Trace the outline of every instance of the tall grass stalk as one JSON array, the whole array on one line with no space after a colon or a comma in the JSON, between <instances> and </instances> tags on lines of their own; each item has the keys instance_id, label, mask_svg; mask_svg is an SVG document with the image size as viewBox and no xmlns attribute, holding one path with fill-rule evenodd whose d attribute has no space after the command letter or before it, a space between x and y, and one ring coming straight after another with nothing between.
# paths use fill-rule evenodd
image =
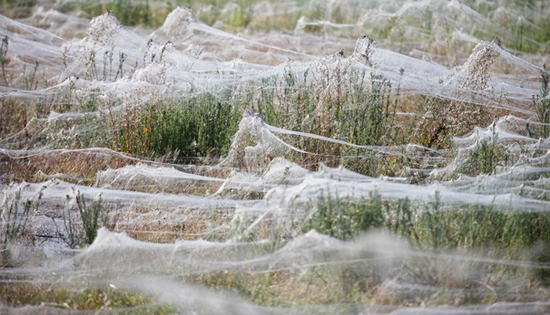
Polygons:
<instances>
[{"instance_id":1,"label":"tall grass stalk","mask_svg":"<svg viewBox=\"0 0 550 315\"><path fill-rule=\"evenodd\" d=\"M113 224L109 224L109 211L105 207L103 203L100 195L94 200L93 200L91 205L87 205L84 196L78 190L75 197L81 218L84 232L85 233L84 242L87 244L92 244L96 237L98 229L101 223L106 226L110 226ZM113 225L117 223L115 222Z\"/></svg>"},{"instance_id":2,"label":"tall grass stalk","mask_svg":"<svg viewBox=\"0 0 550 315\"><path fill-rule=\"evenodd\" d=\"M9 83L6 76L6 70L5 68L8 61L7 56L7 54L9 46L9 39L7 35L6 35L2 38L2 42L0 46L0 66L2 70L2 75L6 87L9 86Z\"/></svg>"},{"instance_id":3,"label":"tall grass stalk","mask_svg":"<svg viewBox=\"0 0 550 315\"><path fill-rule=\"evenodd\" d=\"M538 121L542 123L538 128L534 128L528 124L526 129L531 137L535 137L546 138L550 136L550 96L549 91L550 75L550 71L547 70L545 65L541 71L541 87L539 95L533 95L532 100Z\"/></svg>"},{"instance_id":4,"label":"tall grass stalk","mask_svg":"<svg viewBox=\"0 0 550 315\"><path fill-rule=\"evenodd\" d=\"M64 210L62 214L63 224L65 229L65 233L61 233L56 221L53 217L52 220L55 224L58 236L69 246L69 248L73 249L77 247L81 244L81 237L80 233L77 229L74 220L71 215L70 205L72 198L68 194L66 197Z\"/></svg>"},{"instance_id":5,"label":"tall grass stalk","mask_svg":"<svg viewBox=\"0 0 550 315\"><path fill-rule=\"evenodd\" d=\"M4 194L4 198L2 202L0 220L1 224L0 231L0 242L5 245L17 241L23 234L26 226L28 222L37 211L41 200L44 188L41 189L35 197L21 202L21 195L26 184L19 185L15 190L15 192L11 192L15 185L12 183L7 189Z\"/></svg>"}]
</instances>

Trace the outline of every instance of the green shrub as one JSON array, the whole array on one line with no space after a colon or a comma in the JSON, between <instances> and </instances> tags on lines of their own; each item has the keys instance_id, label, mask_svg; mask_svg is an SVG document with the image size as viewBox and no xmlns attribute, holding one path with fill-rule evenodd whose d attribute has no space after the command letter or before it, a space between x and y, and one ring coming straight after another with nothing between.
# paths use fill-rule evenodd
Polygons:
<instances>
[{"instance_id":1,"label":"green shrub","mask_svg":"<svg viewBox=\"0 0 550 315\"><path fill-rule=\"evenodd\" d=\"M97 235L97 231L99 227L100 221L106 222L108 217L108 212L103 205L100 197L92 202L92 206L88 207L85 202L84 196L77 190L76 199L83 226L83 229L85 233L85 242L88 244L92 244L95 239Z\"/></svg>"},{"instance_id":2,"label":"green shrub","mask_svg":"<svg viewBox=\"0 0 550 315\"><path fill-rule=\"evenodd\" d=\"M467 248L476 250L489 248L497 252L505 253L510 259L519 259L521 254L518 249L530 248L538 244L550 244L550 214L543 212L527 212L515 211L491 205L460 205L444 204L437 191L434 200L427 202L411 201L407 198L383 201L379 193L373 192L368 200L355 200L348 198L333 197L323 194L308 203L305 208L312 212L301 225L303 233L313 229L321 233L345 240L353 239L363 232L372 229L385 229L410 241L421 249L440 250Z\"/></svg>"},{"instance_id":3,"label":"green shrub","mask_svg":"<svg viewBox=\"0 0 550 315\"><path fill-rule=\"evenodd\" d=\"M142 125L150 124L150 132L149 137L150 145L149 150L156 155L163 155L173 152L179 152L179 157L183 158L212 156L217 157L225 153L231 143L231 136L236 132L241 115L230 105L220 101L210 94L206 94L188 99L176 104L169 105L143 118Z\"/></svg>"},{"instance_id":4,"label":"green shrub","mask_svg":"<svg viewBox=\"0 0 550 315\"><path fill-rule=\"evenodd\" d=\"M534 246L539 243L550 244L550 214L543 212L512 211L504 208L494 206L472 205L455 206L451 205L444 205L436 192L435 200L423 206L418 213L415 222L415 230L422 247L430 248L435 250L464 248L479 249L489 249L506 253L511 259L518 259L520 254L517 250Z\"/></svg>"},{"instance_id":5,"label":"green shrub","mask_svg":"<svg viewBox=\"0 0 550 315\"><path fill-rule=\"evenodd\" d=\"M182 162L192 159L207 157L219 157L226 152L231 143L231 137L237 130L241 114L232 105L221 101L211 94L203 94L176 101L168 101L149 104L147 108L128 109L121 115L111 120L116 132L115 139L113 146L131 154L153 157L173 156L174 161L178 160Z\"/></svg>"},{"instance_id":6,"label":"green shrub","mask_svg":"<svg viewBox=\"0 0 550 315\"><path fill-rule=\"evenodd\" d=\"M66 234L61 233L57 225L56 221L52 219L56 227L58 236L71 248L75 248L83 243L88 244L92 244L96 237L99 227L103 226L112 230L116 225L118 218L118 214L112 214L103 202L100 194L97 199L93 200L91 205L87 205L85 198L77 189L72 197L69 195L66 196L66 205L62 216ZM77 224L71 214L70 204L73 197L76 202L82 225L82 229L77 228Z\"/></svg>"},{"instance_id":7,"label":"green shrub","mask_svg":"<svg viewBox=\"0 0 550 315\"><path fill-rule=\"evenodd\" d=\"M457 171L471 176L476 176L482 174L492 174L495 172L497 165L506 165L508 157L503 146L499 145L498 142L497 136L495 133L492 140L487 140L483 139L476 143L474 148L469 152L466 160L460 162L461 164Z\"/></svg>"},{"instance_id":8,"label":"green shrub","mask_svg":"<svg viewBox=\"0 0 550 315\"><path fill-rule=\"evenodd\" d=\"M364 146L389 145L397 144L395 117L397 103L392 103L390 99L391 89L391 83L381 75L371 74L370 80L371 86L369 91L364 90L362 81L366 73L362 73L360 83L356 85L352 93L348 93L348 100L343 108L341 117L342 121L341 137L351 143ZM342 164L353 171L373 176L378 176L382 166L381 165L384 160L382 157L376 157L375 151L351 147L347 147L343 154Z\"/></svg>"},{"instance_id":9,"label":"green shrub","mask_svg":"<svg viewBox=\"0 0 550 315\"><path fill-rule=\"evenodd\" d=\"M395 113L396 109L390 101L391 85L390 81L385 78L381 75L371 74L370 80L371 86L370 91L364 91L359 87L349 94L350 99L347 108L345 107L342 112L342 122L343 120L342 134L349 142L359 145L383 145L391 142L389 137L394 126Z\"/></svg>"},{"instance_id":10,"label":"green shrub","mask_svg":"<svg viewBox=\"0 0 550 315\"><path fill-rule=\"evenodd\" d=\"M318 232L332 236L340 239L347 240L351 239L357 236L361 233L370 229L383 227L386 223L386 214L379 194L372 193L369 200L356 201L347 199L334 198L329 195L326 196L323 194L309 205L313 207L313 213L306 220L302 227L304 232L314 229Z\"/></svg>"}]
</instances>

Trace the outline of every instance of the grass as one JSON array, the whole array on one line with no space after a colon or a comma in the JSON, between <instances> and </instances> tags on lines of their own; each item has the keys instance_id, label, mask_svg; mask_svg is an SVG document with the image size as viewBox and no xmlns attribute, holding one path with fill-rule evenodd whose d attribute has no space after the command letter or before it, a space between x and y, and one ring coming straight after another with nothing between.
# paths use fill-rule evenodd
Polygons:
<instances>
[{"instance_id":1,"label":"grass","mask_svg":"<svg viewBox=\"0 0 550 315\"><path fill-rule=\"evenodd\" d=\"M98 229L101 227L106 227L112 230L116 228L118 214L109 213L110 209L106 207L101 199L101 195L92 201L92 205L87 205L84 196L78 191L73 191L74 197L67 195L66 200L65 208L62 214L63 221L63 225L65 233L61 233L58 225L54 218L51 218L55 225L58 237L62 240L72 249L77 248L82 245L91 245L97 236ZM80 217L74 218L71 214L71 200L76 203ZM76 225L82 225L81 229Z\"/></svg>"},{"instance_id":2,"label":"grass","mask_svg":"<svg viewBox=\"0 0 550 315\"><path fill-rule=\"evenodd\" d=\"M104 289L93 289L79 290L61 285L52 285L21 283L5 283L0 288L0 295L3 305L13 307L20 307L28 305L41 306L48 306L60 310L66 309L73 310L84 310L121 309L122 313L135 314L170 314L174 313L174 309L169 306L162 306L156 305L151 297L129 291L116 289L111 287Z\"/></svg>"},{"instance_id":3,"label":"grass","mask_svg":"<svg viewBox=\"0 0 550 315\"><path fill-rule=\"evenodd\" d=\"M329 196L322 195L314 201L315 210L302 226L303 232L307 232L313 229L321 233L326 234L344 240L350 240L371 229L377 229L386 226L387 209L384 209L380 194L373 193L368 201L356 202L339 198L335 199Z\"/></svg>"},{"instance_id":4,"label":"grass","mask_svg":"<svg viewBox=\"0 0 550 315\"><path fill-rule=\"evenodd\" d=\"M383 229L402 237L413 246L421 250L428 249L438 251L468 249L478 250L483 249L494 251L513 260L521 259L522 249L533 247L538 244L550 244L550 235L546 228L550 223L550 215L544 212L524 212L512 211L502 206L450 205L443 202L437 192L433 202L413 202L406 198L394 200L382 200L378 192L373 192L368 199L345 198L322 194L305 205L301 205L308 214L300 225L304 233L313 229L321 233L345 240L352 240L366 232Z\"/></svg>"},{"instance_id":5,"label":"grass","mask_svg":"<svg viewBox=\"0 0 550 315\"><path fill-rule=\"evenodd\" d=\"M3 13L2 14L11 18L23 18L27 17L31 15L33 6L34 6L35 2L34 0L17 0L13 1L9 0L3 0L0 3L0 8Z\"/></svg>"},{"instance_id":6,"label":"grass","mask_svg":"<svg viewBox=\"0 0 550 315\"><path fill-rule=\"evenodd\" d=\"M17 186L13 182L5 193L1 206L0 221L0 244L5 245L15 243L18 239L22 237L28 222L35 213L39 206L42 195L40 191L34 199L27 199L23 202L21 202L21 195L24 188L25 188L25 183Z\"/></svg>"},{"instance_id":7,"label":"grass","mask_svg":"<svg viewBox=\"0 0 550 315\"><path fill-rule=\"evenodd\" d=\"M550 71L547 70L545 65L541 71L541 87L539 95L533 95L532 101L535 109L536 117L542 125L536 126L538 127L527 126L527 131L531 137L547 138L550 134L550 99L548 98L549 94L550 80Z\"/></svg>"},{"instance_id":8,"label":"grass","mask_svg":"<svg viewBox=\"0 0 550 315\"><path fill-rule=\"evenodd\" d=\"M303 277L295 277L290 273L282 271L275 271L259 275L255 275L226 272L216 272L188 278L188 283L200 284L210 288L225 288L226 291L239 293L255 304L273 307L291 307L340 303L350 304L360 309L369 305L382 304L389 306L406 305L410 307L418 306L435 307L441 305L472 304L490 304L500 295L506 295L506 292L492 293L491 289L477 283L471 289L471 294L465 298L460 299L460 294L451 289L437 294L433 292L417 290L413 291L395 289L374 278L372 273L368 273L369 269L358 269L359 265L350 264L345 268L317 267ZM58 285L8 284L0 288L3 304L14 307L28 305L45 305L59 309L98 310L113 310L137 314L167 314L178 313L178 309L172 306L157 305L152 297L115 288L76 290ZM427 262L417 261L406 261L407 265L412 268ZM371 272L383 266L369 266ZM389 276L393 272L388 270ZM530 298L524 298L525 302Z\"/></svg>"},{"instance_id":9,"label":"grass","mask_svg":"<svg viewBox=\"0 0 550 315\"><path fill-rule=\"evenodd\" d=\"M476 176L482 174L493 174L497 171L497 166L504 166L508 165L508 160L509 158L504 147L498 143L498 136L494 130L495 126L493 123L492 128L492 135L490 139L482 139L473 144L473 146L468 149L467 157L460 164L458 172L464 174L471 176Z\"/></svg>"},{"instance_id":10,"label":"grass","mask_svg":"<svg viewBox=\"0 0 550 315\"><path fill-rule=\"evenodd\" d=\"M241 115L229 104L218 100L208 93L192 98L181 103L166 107L143 118L143 124L150 123L150 134L144 135L150 138L151 150L160 156L176 151L183 157L204 157L209 156L218 157L226 153L218 149L227 150L230 144L230 138L236 132L238 123Z\"/></svg>"},{"instance_id":11,"label":"grass","mask_svg":"<svg viewBox=\"0 0 550 315\"><path fill-rule=\"evenodd\" d=\"M12 258L13 252L12 246L16 245L26 234L27 225L30 219L34 217L38 210L42 196L42 192L45 187L40 190L34 198L26 199L22 202L22 193L26 186L26 182L18 185L12 182L3 193L3 200L0 209L0 259L1 257L0 267L4 268L17 266L16 260Z\"/></svg>"}]
</instances>

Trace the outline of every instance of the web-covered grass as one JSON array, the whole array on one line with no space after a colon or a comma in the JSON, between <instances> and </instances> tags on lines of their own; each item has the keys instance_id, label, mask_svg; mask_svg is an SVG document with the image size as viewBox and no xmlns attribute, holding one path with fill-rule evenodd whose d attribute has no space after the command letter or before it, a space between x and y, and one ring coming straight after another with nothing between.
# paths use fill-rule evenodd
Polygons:
<instances>
[{"instance_id":1,"label":"web-covered grass","mask_svg":"<svg viewBox=\"0 0 550 315\"><path fill-rule=\"evenodd\" d=\"M550 113L548 55L550 6L544 1L461 2L454 1L345 1L172 1L106 1L89 4L76 1L0 2L0 142L1 246L0 293L3 310L14 313L76 313L82 310L99 310L111 313L285 314L432 313L513 313L540 314L548 312L550 277Z\"/></svg>"}]
</instances>

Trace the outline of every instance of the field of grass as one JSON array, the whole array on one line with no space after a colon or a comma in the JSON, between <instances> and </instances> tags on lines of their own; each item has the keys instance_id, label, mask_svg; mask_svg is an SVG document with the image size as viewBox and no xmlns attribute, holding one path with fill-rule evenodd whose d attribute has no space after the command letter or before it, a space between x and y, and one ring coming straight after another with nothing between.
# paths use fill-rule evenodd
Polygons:
<instances>
[{"instance_id":1,"label":"field of grass","mask_svg":"<svg viewBox=\"0 0 550 315\"><path fill-rule=\"evenodd\" d=\"M76 313L233 314L496 313L544 314L550 312L550 75L550 5L543 1L502 1L497 4L475 1L393 2L361 1L185 1L123 0L85 3L71 0L25 1L0 1L0 253L0 311L10 313Z\"/></svg>"}]
</instances>

